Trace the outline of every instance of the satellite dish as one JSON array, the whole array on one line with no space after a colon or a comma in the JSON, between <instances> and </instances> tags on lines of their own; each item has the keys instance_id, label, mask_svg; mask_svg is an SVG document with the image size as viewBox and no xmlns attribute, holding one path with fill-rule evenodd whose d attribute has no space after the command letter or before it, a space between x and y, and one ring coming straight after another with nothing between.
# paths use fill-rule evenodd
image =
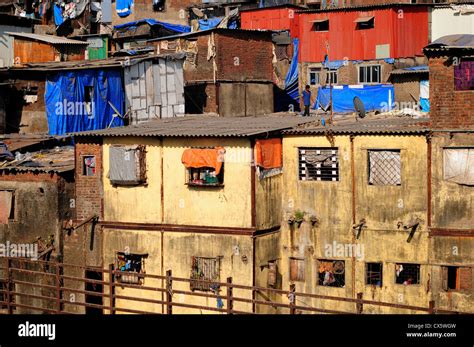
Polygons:
<instances>
[{"instance_id":1,"label":"satellite dish","mask_svg":"<svg viewBox=\"0 0 474 347\"><path fill-rule=\"evenodd\" d=\"M359 117L363 119L366 115L366 113L364 105L362 101L359 97L355 96L353 99L353 101L354 107L357 112Z\"/></svg>"},{"instance_id":2,"label":"satellite dish","mask_svg":"<svg viewBox=\"0 0 474 347\"><path fill-rule=\"evenodd\" d=\"M192 12L199 18L203 18L204 16L203 10L202 12L200 9L196 8L192 8Z\"/></svg>"}]
</instances>

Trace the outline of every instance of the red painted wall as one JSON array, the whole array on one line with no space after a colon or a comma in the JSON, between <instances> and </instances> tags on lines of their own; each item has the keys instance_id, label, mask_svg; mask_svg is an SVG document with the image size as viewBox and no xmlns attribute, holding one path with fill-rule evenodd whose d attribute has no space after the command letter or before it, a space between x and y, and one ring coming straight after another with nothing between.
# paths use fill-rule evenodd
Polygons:
<instances>
[{"instance_id":1,"label":"red painted wall","mask_svg":"<svg viewBox=\"0 0 474 347\"><path fill-rule=\"evenodd\" d=\"M245 11L241 13L241 29L258 30L289 30L293 32L297 16L297 8L278 8L274 9L258 9L251 11ZM294 32L296 36L297 31Z\"/></svg>"},{"instance_id":2,"label":"red painted wall","mask_svg":"<svg viewBox=\"0 0 474 347\"><path fill-rule=\"evenodd\" d=\"M329 54L330 60L342 60L346 58L350 60L370 60L376 58L376 45L390 44L390 58L410 57L423 54L422 50L428 43L428 7L401 7L397 8L389 8L373 9L365 11L358 10L348 11L333 11L313 13L303 13L299 14L300 62L322 62L326 53L326 42L329 42ZM375 23L373 29L357 30L355 20L360 17L368 17L373 15ZM329 32L318 32L312 31L313 20L329 18Z\"/></svg>"}]
</instances>

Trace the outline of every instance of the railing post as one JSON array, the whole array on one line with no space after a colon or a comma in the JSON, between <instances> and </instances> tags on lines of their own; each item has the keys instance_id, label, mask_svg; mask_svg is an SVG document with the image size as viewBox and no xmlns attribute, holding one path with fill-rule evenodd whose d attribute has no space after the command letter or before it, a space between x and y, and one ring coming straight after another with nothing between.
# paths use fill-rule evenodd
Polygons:
<instances>
[{"instance_id":1,"label":"railing post","mask_svg":"<svg viewBox=\"0 0 474 347\"><path fill-rule=\"evenodd\" d=\"M61 279L60 270L60 266L59 262L56 262L55 285L56 283L56 309L57 313L60 313L61 311L61 290L60 277Z\"/></svg>"},{"instance_id":2,"label":"railing post","mask_svg":"<svg viewBox=\"0 0 474 347\"><path fill-rule=\"evenodd\" d=\"M171 270L167 270L166 273L166 298L167 314L172 314L172 272Z\"/></svg>"},{"instance_id":3,"label":"railing post","mask_svg":"<svg viewBox=\"0 0 474 347\"><path fill-rule=\"evenodd\" d=\"M12 282L11 259L9 258L7 258L7 284L6 288L7 292L7 306L8 314L13 314L12 296L11 292L12 286Z\"/></svg>"},{"instance_id":4,"label":"railing post","mask_svg":"<svg viewBox=\"0 0 474 347\"><path fill-rule=\"evenodd\" d=\"M432 299L429 303L429 314L434 314L436 313L435 306L435 301L433 300Z\"/></svg>"},{"instance_id":5,"label":"railing post","mask_svg":"<svg viewBox=\"0 0 474 347\"><path fill-rule=\"evenodd\" d=\"M110 314L113 315L115 314L115 287L114 283L115 281L114 268L114 264L109 264L109 306Z\"/></svg>"},{"instance_id":6,"label":"railing post","mask_svg":"<svg viewBox=\"0 0 474 347\"><path fill-rule=\"evenodd\" d=\"M227 289L226 293L227 301L227 314L232 314L233 306L233 292L232 281L232 277L228 277L227 280Z\"/></svg>"},{"instance_id":7,"label":"railing post","mask_svg":"<svg viewBox=\"0 0 474 347\"><path fill-rule=\"evenodd\" d=\"M361 302L357 302L356 306L357 314L362 314L363 310L363 303ZM363 298L363 293L361 292L359 293L357 293L357 300L362 300Z\"/></svg>"},{"instance_id":8,"label":"railing post","mask_svg":"<svg viewBox=\"0 0 474 347\"><path fill-rule=\"evenodd\" d=\"M296 291L295 284L291 284L290 287L290 292L288 295L288 296L290 303L290 314L296 314L296 308L295 310L296 302L296 294L295 289Z\"/></svg>"}]
</instances>

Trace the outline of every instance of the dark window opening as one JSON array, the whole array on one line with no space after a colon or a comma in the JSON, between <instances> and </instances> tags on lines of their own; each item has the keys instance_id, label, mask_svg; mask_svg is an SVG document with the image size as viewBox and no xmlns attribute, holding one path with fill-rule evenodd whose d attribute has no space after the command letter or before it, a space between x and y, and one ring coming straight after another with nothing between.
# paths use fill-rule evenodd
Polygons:
<instances>
[{"instance_id":1,"label":"dark window opening","mask_svg":"<svg viewBox=\"0 0 474 347\"><path fill-rule=\"evenodd\" d=\"M313 22L312 30L315 31L329 31L329 20L323 20L321 21L317 21Z\"/></svg>"},{"instance_id":2,"label":"dark window opening","mask_svg":"<svg viewBox=\"0 0 474 347\"><path fill-rule=\"evenodd\" d=\"M102 306L103 304L103 299L102 295L103 291L103 285L92 281L103 281L102 272L86 270L86 279L91 281L85 283L85 290L93 293L85 294L85 300L87 304L99 305ZM103 313L101 308L95 307L90 307L86 306L86 314L90 314L99 315Z\"/></svg>"},{"instance_id":3,"label":"dark window opening","mask_svg":"<svg viewBox=\"0 0 474 347\"><path fill-rule=\"evenodd\" d=\"M319 272L318 285L322 286L337 287L345 287L345 261L339 260L331 260L324 259L318 260L319 266Z\"/></svg>"},{"instance_id":4,"label":"dark window opening","mask_svg":"<svg viewBox=\"0 0 474 347\"><path fill-rule=\"evenodd\" d=\"M320 77L321 69L319 68L310 68L309 75L309 84L312 86L318 85L322 82L320 81L321 75Z\"/></svg>"},{"instance_id":5,"label":"dark window opening","mask_svg":"<svg viewBox=\"0 0 474 347\"><path fill-rule=\"evenodd\" d=\"M87 176L95 176L96 170L96 160L95 156L85 156L83 157L82 168L82 175Z\"/></svg>"},{"instance_id":6,"label":"dark window opening","mask_svg":"<svg viewBox=\"0 0 474 347\"><path fill-rule=\"evenodd\" d=\"M373 285L377 286L382 287L382 270L383 266L382 263L366 263L366 284L369 285Z\"/></svg>"},{"instance_id":7,"label":"dark window opening","mask_svg":"<svg viewBox=\"0 0 474 347\"><path fill-rule=\"evenodd\" d=\"M153 0L153 10L156 11L164 11L165 9L165 0Z\"/></svg>"},{"instance_id":8,"label":"dark window opening","mask_svg":"<svg viewBox=\"0 0 474 347\"><path fill-rule=\"evenodd\" d=\"M359 83L381 83L381 65L372 65L368 66L360 66L359 69Z\"/></svg>"},{"instance_id":9,"label":"dark window opening","mask_svg":"<svg viewBox=\"0 0 474 347\"><path fill-rule=\"evenodd\" d=\"M326 74L326 84L337 84L338 82L338 75L337 70L328 70Z\"/></svg>"},{"instance_id":10,"label":"dark window opening","mask_svg":"<svg viewBox=\"0 0 474 347\"><path fill-rule=\"evenodd\" d=\"M190 287L191 291L211 291L214 286L216 282L220 282L220 257L214 258L197 257L193 256L191 262L191 266Z\"/></svg>"},{"instance_id":11,"label":"dark window opening","mask_svg":"<svg viewBox=\"0 0 474 347\"><path fill-rule=\"evenodd\" d=\"M224 183L224 164L223 164L220 171L216 176L215 169L211 168L192 168L188 169L188 180L187 184L191 186L222 186Z\"/></svg>"},{"instance_id":12,"label":"dark window opening","mask_svg":"<svg viewBox=\"0 0 474 347\"><path fill-rule=\"evenodd\" d=\"M290 281L304 281L305 279L305 266L304 259L292 258L290 258Z\"/></svg>"},{"instance_id":13,"label":"dark window opening","mask_svg":"<svg viewBox=\"0 0 474 347\"><path fill-rule=\"evenodd\" d=\"M441 267L442 271L442 279L443 289L446 291L465 290L470 291L472 287L472 268L470 267L446 266Z\"/></svg>"},{"instance_id":14,"label":"dark window opening","mask_svg":"<svg viewBox=\"0 0 474 347\"><path fill-rule=\"evenodd\" d=\"M117 265L116 267L117 271L125 272L127 273L117 274L116 278L120 283L139 284L139 285L143 284L143 276L139 276L145 273L145 259L147 255L134 254L118 252L117 255Z\"/></svg>"},{"instance_id":15,"label":"dark window opening","mask_svg":"<svg viewBox=\"0 0 474 347\"><path fill-rule=\"evenodd\" d=\"M1 304L0 305L0 309L7 309L8 307L8 293L7 295L8 287L8 282L5 280L0 280L0 300ZM15 299L16 295L10 294L10 303L13 304L15 303ZM15 283L11 283L10 286L10 292L16 292L15 287ZM13 310L17 310L15 306L13 306Z\"/></svg>"},{"instance_id":16,"label":"dark window opening","mask_svg":"<svg viewBox=\"0 0 474 347\"><path fill-rule=\"evenodd\" d=\"M396 284L411 285L420 283L420 264L395 263Z\"/></svg>"},{"instance_id":17,"label":"dark window opening","mask_svg":"<svg viewBox=\"0 0 474 347\"><path fill-rule=\"evenodd\" d=\"M373 29L374 27L374 19L373 17L371 18L362 18L357 22L356 29L358 30L362 30Z\"/></svg>"},{"instance_id":18,"label":"dark window opening","mask_svg":"<svg viewBox=\"0 0 474 347\"><path fill-rule=\"evenodd\" d=\"M338 148L299 148L299 179L302 180L327 181L339 181L339 169Z\"/></svg>"}]
</instances>

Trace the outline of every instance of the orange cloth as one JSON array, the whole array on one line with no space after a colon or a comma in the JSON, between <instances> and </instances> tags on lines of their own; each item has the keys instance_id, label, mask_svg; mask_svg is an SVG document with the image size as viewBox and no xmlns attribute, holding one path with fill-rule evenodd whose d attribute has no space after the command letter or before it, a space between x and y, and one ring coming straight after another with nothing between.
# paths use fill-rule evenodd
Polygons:
<instances>
[{"instance_id":1,"label":"orange cloth","mask_svg":"<svg viewBox=\"0 0 474 347\"><path fill-rule=\"evenodd\" d=\"M224 159L225 149L221 147L216 147L211 149L188 149L183 152L182 158L182 162L186 168L206 168L206 167L215 169L215 174L217 175L220 173Z\"/></svg>"},{"instance_id":2,"label":"orange cloth","mask_svg":"<svg viewBox=\"0 0 474 347\"><path fill-rule=\"evenodd\" d=\"M274 139L257 140L255 146L255 155L256 165L264 168L265 169L269 169L282 167L282 140L279 138L272 138Z\"/></svg>"}]
</instances>

